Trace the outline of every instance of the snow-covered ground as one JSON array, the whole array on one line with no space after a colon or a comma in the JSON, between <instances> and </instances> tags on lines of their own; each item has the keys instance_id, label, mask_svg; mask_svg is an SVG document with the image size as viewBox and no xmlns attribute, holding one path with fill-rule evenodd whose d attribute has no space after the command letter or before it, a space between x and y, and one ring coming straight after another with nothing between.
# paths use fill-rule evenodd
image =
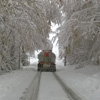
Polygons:
<instances>
[{"instance_id":1,"label":"snow-covered ground","mask_svg":"<svg viewBox=\"0 0 100 100\"><path fill-rule=\"evenodd\" d=\"M89 65L79 69L76 69L75 66L71 66L69 65L61 69L56 72L63 81L71 88L75 91L82 97L86 98L86 100L100 100L100 66Z\"/></svg>"},{"instance_id":2,"label":"snow-covered ground","mask_svg":"<svg viewBox=\"0 0 100 100\"><path fill-rule=\"evenodd\" d=\"M23 68L25 69L18 70L8 73L1 75L0 76L0 100L19 100L19 99L23 94L25 90L26 88L27 90L27 88L30 84L30 83L34 77L36 73L32 68Z\"/></svg>"},{"instance_id":3,"label":"snow-covered ground","mask_svg":"<svg viewBox=\"0 0 100 100\"><path fill-rule=\"evenodd\" d=\"M62 62L60 61L55 62L57 63L58 68L56 74L70 87L75 91L81 96L85 98L87 99L85 100L100 100L100 66L89 65L84 67L84 68L77 69L76 70L74 65L68 65L64 67ZM29 86L32 80L36 74L36 66L37 60L35 60L32 65L33 66L26 67L20 70L15 71L1 75L0 76L0 100L19 100L19 99L23 94L25 91ZM43 85L45 86L49 84L50 82L48 81L47 81L44 79L42 79L41 83L45 84ZM42 97L41 90L43 94L48 93L48 92L43 91L43 90L41 86L39 94L41 98ZM53 84L54 86L54 90L58 89L57 88L57 83L54 83L54 84L51 82ZM56 91L54 91L52 90L54 96L56 96ZM49 77L49 74L46 74L46 77ZM52 100L54 100L56 99L53 99L51 96ZM55 79L51 80L54 81L54 80ZM61 92L57 93L60 94L60 93ZM61 95L63 96L62 93ZM62 100L64 100L63 98ZM33 68L35 69L32 69Z\"/></svg>"}]
</instances>

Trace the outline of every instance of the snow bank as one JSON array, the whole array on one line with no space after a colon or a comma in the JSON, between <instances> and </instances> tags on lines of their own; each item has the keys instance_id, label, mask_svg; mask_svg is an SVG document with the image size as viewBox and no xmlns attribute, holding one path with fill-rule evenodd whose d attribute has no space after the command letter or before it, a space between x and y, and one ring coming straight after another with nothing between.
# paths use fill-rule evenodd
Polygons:
<instances>
[{"instance_id":1,"label":"snow bank","mask_svg":"<svg viewBox=\"0 0 100 100\"><path fill-rule=\"evenodd\" d=\"M33 70L28 68L23 69L25 70L19 70L4 74L5 75L0 75L0 100L19 100L20 96L22 95L25 90L29 85L35 75L35 70L33 73Z\"/></svg>"},{"instance_id":2,"label":"snow bank","mask_svg":"<svg viewBox=\"0 0 100 100\"><path fill-rule=\"evenodd\" d=\"M63 81L71 87L76 91L77 91L78 94L85 97L86 98L88 99L86 100L100 100L100 66L96 66L90 65L80 69L75 69L75 66L69 66L69 65L63 68L64 69L57 71L59 72L55 72L63 79Z\"/></svg>"}]
</instances>

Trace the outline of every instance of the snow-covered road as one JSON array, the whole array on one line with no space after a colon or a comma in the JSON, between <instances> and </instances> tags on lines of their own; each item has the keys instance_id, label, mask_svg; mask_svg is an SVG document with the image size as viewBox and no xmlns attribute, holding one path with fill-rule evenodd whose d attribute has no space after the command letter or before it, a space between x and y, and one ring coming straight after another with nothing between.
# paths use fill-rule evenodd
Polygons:
<instances>
[{"instance_id":1,"label":"snow-covered road","mask_svg":"<svg viewBox=\"0 0 100 100\"><path fill-rule=\"evenodd\" d=\"M45 72L43 73L42 73L40 85L39 96L38 95L38 100L70 100L66 94L63 89L58 82L54 76L53 73Z\"/></svg>"},{"instance_id":2,"label":"snow-covered road","mask_svg":"<svg viewBox=\"0 0 100 100\"><path fill-rule=\"evenodd\" d=\"M75 65L63 67L62 65L63 64L59 65L59 69L55 72L65 84L66 85L76 92L80 97L84 97L87 98L82 100L100 100L100 66L89 65L84 67L84 68L79 69L75 69ZM37 72L36 70L36 66L34 65L30 66L26 67L28 68L24 68L20 70L12 71L12 72L1 75L0 76L0 100L22 100L20 99L25 100L21 97L26 97L24 96L28 89L31 83L34 88L34 85L32 84L36 84L36 83L32 83L32 80L33 82ZM37 100L69 100L68 96L59 83L52 73L48 72L43 72L41 76L39 91L38 93Z\"/></svg>"},{"instance_id":3,"label":"snow-covered road","mask_svg":"<svg viewBox=\"0 0 100 100\"><path fill-rule=\"evenodd\" d=\"M59 78L56 77L58 77L55 73L51 72L37 72L37 73L34 78L26 92L24 92L24 95L19 99L22 100L81 100L80 98L78 99L72 96L77 96L75 95L70 95L71 93L70 89L67 89L65 84L64 86L63 83Z\"/></svg>"}]
</instances>

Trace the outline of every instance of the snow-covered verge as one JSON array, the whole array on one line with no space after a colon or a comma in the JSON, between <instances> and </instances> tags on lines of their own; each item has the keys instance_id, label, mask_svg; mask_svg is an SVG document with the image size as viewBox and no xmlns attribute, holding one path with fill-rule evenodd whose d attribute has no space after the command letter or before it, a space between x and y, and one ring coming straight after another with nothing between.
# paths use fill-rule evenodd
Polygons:
<instances>
[{"instance_id":1,"label":"snow-covered verge","mask_svg":"<svg viewBox=\"0 0 100 100\"><path fill-rule=\"evenodd\" d=\"M19 99L23 94L23 93L25 90L30 84L36 73L36 72L31 69L33 68L24 68L24 69L13 71L12 72L1 75L0 76L0 100L19 100Z\"/></svg>"},{"instance_id":2,"label":"snow-covered verge","mask_svg":"<svg viewBox=\"0 0 100 100\"><path fill-rule=\"evenodd\" d=\"M75 66L66 65L68 66L61 68L63 69L60 69L56 72L65 83L71 88L75 91L82 97L86 98L86 100L100 100L100 66L89 65L84 67L85 68L76 69Z\"/></svg>"}]
</instances>

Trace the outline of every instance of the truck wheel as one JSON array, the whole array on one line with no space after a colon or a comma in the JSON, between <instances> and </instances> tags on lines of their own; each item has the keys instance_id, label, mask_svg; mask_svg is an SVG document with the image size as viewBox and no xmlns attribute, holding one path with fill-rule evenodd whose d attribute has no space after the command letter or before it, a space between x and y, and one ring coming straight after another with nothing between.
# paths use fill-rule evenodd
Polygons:
<instances>
[{"instance_id":1,"label":"truck wheel","mask_svg":"<svg viewBox=\"0 0 100 100\"><path fill-rule=\"evenodd\" d=\"M39 71L40 71L40 69L36 70Z\"/></svg>"}]
</instances>

